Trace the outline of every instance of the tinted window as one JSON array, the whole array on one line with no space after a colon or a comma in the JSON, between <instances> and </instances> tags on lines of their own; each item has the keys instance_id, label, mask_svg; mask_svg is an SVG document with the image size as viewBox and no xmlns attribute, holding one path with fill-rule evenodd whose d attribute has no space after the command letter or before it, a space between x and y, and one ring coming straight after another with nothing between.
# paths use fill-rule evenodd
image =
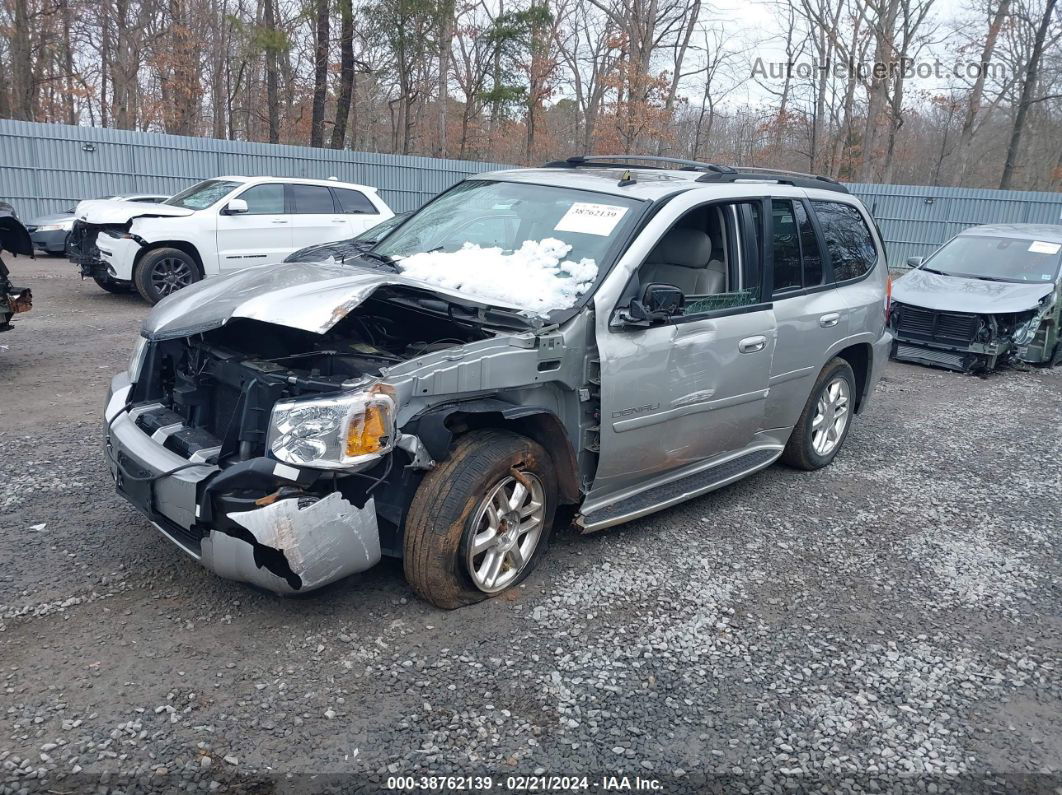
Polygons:
<instances>
[{"instance_id":1,"label":"tinted window","mask_svg":"<svg viewBox=\"0 0 1062 795\"><path fill-rule=\"evenodd\" d=\"M253 187L241 194L238 198L243 199L248 205L247 215L283 214L285 210L284 201L284 186L280 184L266 184Z\"/></svg>"},{"instance_id":2,"label":"tinted window","mask_svg":"<svg viewBox=\"0 0 1062 795\"><path fill-rule=\"evenodd\" d=\"M812 205L820 223L833 271L833 281L842 281L862 276L872 269L877 257L872 235L860 212L853 206L836 202L822 201L813 201Z\"/></svg>"},{"instance_id":3,"label":"tinted window","mask_svg":"<svg viewBox=\"0 0 1062 795\"><path fill-rule=\"evenodd\" d=\"M822 284L823 280L822 258L815 232L803 203L795 203L795 209L799 230L803 269L803 287L809 287Z\"/></svg>"},{"instance_id":4,"label":"tinted window","mask_svg":"<svg viewBox=\"0 0 1062 795\"><path fill-rule=\"evenodd\" d=\"M333 190L339 211L346 214L377 214L378 210L366 196L360 192L355 190L334 188Z\"/></svg>"},{"instance_id":5,"label":"tinted window","mask_svg":"<svg viewBox=\"0 0 1062 795\"><path fill-rule=\"evenodd\" d=\"M773 201L772 206L773 228L772 233L773 255L773 286L776 293L783 290L801 287L802 283L799 232L792 201Z\"/></svg>"},{"instance_id":6,"label":"tinted window","mask_svg":"<svg viewBox=\"0 0 1062 795\"><path fill-rule=\"evenodd\" d=\"M296 184L290 186L293 193L295 212L301 214L331 214L336 211L333 202L331 193L328 187Z\"/></svg>"}]
</instances>

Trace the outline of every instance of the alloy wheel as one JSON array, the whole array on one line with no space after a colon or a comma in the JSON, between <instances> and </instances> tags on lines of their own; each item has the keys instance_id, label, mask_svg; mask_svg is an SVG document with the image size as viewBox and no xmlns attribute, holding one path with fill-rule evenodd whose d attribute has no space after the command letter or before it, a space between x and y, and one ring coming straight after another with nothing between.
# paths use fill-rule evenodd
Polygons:
<instances>
[{"instance_id":1,"label":"alloy wheel","mask_svg":"<svg viewBox=\"0 0 1062 795\"><path fill-rule=\"evenodd\" d=\"M821 392L816 407L816 412L812 421L812 447L819 456L828 456L837 448L843 436L850 418L850 387L846 378L838 377L830 381Z\"/></svg>"},{"instance_id":2,"label":"alloy wheel","mask_svg":"<svg viewBox=\"0 0 1062 795\"><path fill-rule=\"evenodd\" d=\"M473 534L468 545L466 560L469 573L476 587L487 594L499 592L517 580L534 554L543 532L545 513L544 489L538 478L530 472L516 472L514 476L507 476L491 488L477 507L472 519Z\"/></svg>"},{"instance_id":3,"label":"alloy wheel","mask_svg":"<svg viewBox=\"0 0 1062 795\"><path fill-rule=\"evenodd\" d=\"M178 290L188 286L194 282L194 273L191 265L184 260L173 257L166 257L155 263L151 273L151 284L160 297L165 297Z\"/></svg>"}]
</instances>

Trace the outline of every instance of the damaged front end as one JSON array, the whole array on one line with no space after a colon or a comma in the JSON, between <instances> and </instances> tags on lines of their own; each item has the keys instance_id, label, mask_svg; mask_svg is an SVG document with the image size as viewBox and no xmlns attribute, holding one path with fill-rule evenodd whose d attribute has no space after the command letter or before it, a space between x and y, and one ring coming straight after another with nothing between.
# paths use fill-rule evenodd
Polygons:
<instances>
[{"instance_id":1,"label":"damaged front end","mask_svg":"<svg viewBox=\"0 0 1062 795\"><path fill-rule=\"evenodd\" d=\"M890 324L894 338L892 356L898 360L939 367L965 373L988 372L1001 366L1022 363L1038 364L1050 361L1058 339L1058 308L1054 293L1042 297L1037 306L1022 311L985 314L937 310L894 301L890 315Z\"/></svg>"},{"instance_id":2,"label":"damaged front end","mask_svg":"<svg viewBox=\"0 0 1062 795\"><path fill-rule=\"evenodd\" d=\"M249 289L223 309L221 301L212 305L211 316L175 312L179 296L152 314L128 371L113 378L106 414L107 460L119 492L145 514L170 540L219 576L251 583L281 594L308 591L373 566L384 552L397 552L403 512L422 470L431 464L414 438L400 436L392 391L383 379L386 369L417 357L490 337L481 327L430 313L413 316L392 294L372 295L386 278L366 273L347 300L333 306L325 323L301 314L307 328L296 328L300 290L310 290L321 299L321 283L299 282L300 264L276 272L294 292L265 296ZM240 294L239 279L232 279L227 295ZM272 312L291 315L284 326Z\"/></svg>"}]
</instances>

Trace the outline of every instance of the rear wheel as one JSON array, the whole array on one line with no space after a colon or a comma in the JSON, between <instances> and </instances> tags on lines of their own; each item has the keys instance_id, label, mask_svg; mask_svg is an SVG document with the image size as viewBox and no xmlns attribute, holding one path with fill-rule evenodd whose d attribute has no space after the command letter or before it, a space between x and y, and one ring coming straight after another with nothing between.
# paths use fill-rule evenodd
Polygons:
<instances>
[{"instance_id":1,"label":"rear wheel","mask_svg":"<svg viewBox=\"0 0 1062 795\"><path fill-rule=\"evenodd\" d=\"M134 275L134 282L137 290L143 298L152 304L173 293L198 281L201 277L195 259L189 254L176 248L160 248L147 252L137 264Z\"/></svg>"},{"instance_id":2,"label":"rear wheel","mask_svg":"<svg viewBox=\"0 0 1062 795\"><path fill-rule=\"evenodd\" d=\"M799 469L814 470L828 465L838 453L848 435L855 406L855 379L851 366L844 359L834 358L823 369L795 426L781 457L784 463Z\"/></svg>"},{"instance_id":3,"label":"rear wheel","mask_svg":"<svg viewBox=\"0 0 1062 795\"><path fill-rule=\"evenodd\" d=\"M407 580L419 595L438 607L450 609L477 602L515 586L531 572L547 548L557 497L557 487L548 453L533 440L504 430L479 430L460 437L448 459L426 475L413 498L405 524L404 567Z\"/></svg>"},{"instance_id":4,"label":"rear wheel","mask_svg":"<svg viewBox=\"0 0 1062 795\"><path fill-rule=\"evenodd\" d=\"M103 276L96 275L92 278L100 288L110 293L119 294L123 294L131 292L134 288L132 282L121 280L117 280L105 275Z\"/></svg>"}]
</instances>

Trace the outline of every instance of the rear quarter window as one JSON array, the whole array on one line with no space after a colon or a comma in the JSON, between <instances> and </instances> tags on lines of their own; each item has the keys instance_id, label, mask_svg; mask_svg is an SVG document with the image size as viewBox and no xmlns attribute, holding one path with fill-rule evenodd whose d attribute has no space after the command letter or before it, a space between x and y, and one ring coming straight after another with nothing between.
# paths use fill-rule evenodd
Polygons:
<instances>
[{"instance_id":1,"label":"rear quarter window","mask_svg":"<svg viewBox=\"0 0 1062 795\"><path fill-rule=\"evenodd\" d=\"M838 202L813 200L811 204L819 221L833 273L833 281L838 282L858 278L868 273L876 264L877 252L872 235L862 215L855 206Z\"/></svg>"},{"instance_id":2,"label":"rear quarter window","mask_svg":"<svg viewBox=\"0 0 1062 795\"><path fill-rule=\"evenodd\" d=\"M378 211L369 198L359 191L348 189L333 188L333 193L340 212L346 214L377 214Z\"/></svg>"}]
</instances>

